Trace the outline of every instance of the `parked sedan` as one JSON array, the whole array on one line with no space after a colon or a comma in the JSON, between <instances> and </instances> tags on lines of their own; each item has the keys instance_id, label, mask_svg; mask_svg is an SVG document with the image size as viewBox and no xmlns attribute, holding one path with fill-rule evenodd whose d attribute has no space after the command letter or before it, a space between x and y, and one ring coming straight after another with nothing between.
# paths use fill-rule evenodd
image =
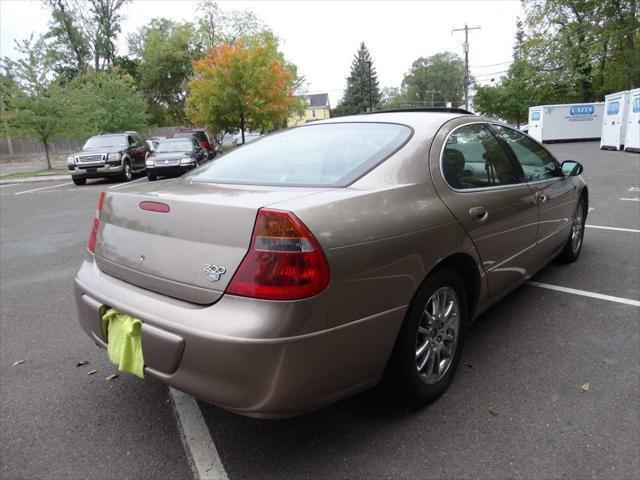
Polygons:
<instances>
[{"instance_id":1,"label":"parked sedan","mask_svg":"<svg viewBox=\"0 0 640 480\"><path fill-rule=\"evenodd\" d=\"M179 176L199 165L203 162L207 160L207 152L200 146L196 140L189 138L179 138L160 140L154 152L146 159L146 168L147 176L150 181L154 181L159 177Z\"/></svg>"},{"instance_id":2,"label":"parked sedan","mask_svg":"<svg viewBox=\"0 0 640 480\"><path fill-rule=\"evenodd\" d=\"M559 162L542 145L507 125L454 109L442 111L383 112L318 122L268 135L184 176L160 185L136 184L101 195L86 257L75 279L75 295L82 327L101 348L109 345L109 323L102 315L109 308L140 319L144 374L230 411L257 417L285 417L312 410L377 384L381 379L413 405L433 401L446 390L456 371L468 326L479 314L524 282L556 256L569 263L580 257L588 208L588 189L580 174L583 167L576 161Z\"/></svg>"}]
</instances>

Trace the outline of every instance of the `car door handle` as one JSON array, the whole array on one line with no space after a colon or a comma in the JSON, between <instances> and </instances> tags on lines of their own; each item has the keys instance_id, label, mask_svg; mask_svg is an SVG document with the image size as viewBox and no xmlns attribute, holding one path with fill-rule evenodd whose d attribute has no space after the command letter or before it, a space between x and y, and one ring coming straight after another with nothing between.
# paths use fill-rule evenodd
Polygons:
<instances>
[{"instance_id":1,"label":"car door handle","mask_svg":"<svg viewBox=\"0 0 640 480\"><path fill-rule=\"evenodd\" d=\"M548 200L548 196L546 194L542 193L539 193L536 195L538 200L542 203L546 202Z\"/></svg>"},{"instance_id":2,"label":"car door handle","mask_svg":"<svg viewBox=\"0 0 640 480\"><path fill-rule=\"evenodd\" d=\"M485 223L488 218L489 214L486 208L481 206L476 206L478 207L473 207L469 209L469 214L473 220L479 223Z\"/></svg>"}]
</instances>

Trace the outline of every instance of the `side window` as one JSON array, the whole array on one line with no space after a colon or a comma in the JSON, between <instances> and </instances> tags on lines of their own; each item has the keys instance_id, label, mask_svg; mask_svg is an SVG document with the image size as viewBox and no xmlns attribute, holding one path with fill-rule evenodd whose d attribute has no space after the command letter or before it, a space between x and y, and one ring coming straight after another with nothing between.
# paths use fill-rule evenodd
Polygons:
<instances>
[{"instance_id":1,"label":"side window","mask_svg":"<svg viewBox=\"0 0 640 480\"><path fill-rule=\"evenodd\" d=\"M452 133L447 140L443 154L442 163L443 175L448 184L453 188L458 189L483 188L521 183L521 179L519 174L505 151L487 126L482 124L471 124L459 128Z\"/></svg>"},{"instance_id":2,"label":"side window","mask_svg":"<svg viewBox=\"0 0 640 480\"><path fill-rule=\"evenodd\" d=\"M194 149L197 150L201 148L199 142L197 140L193 139L192 140L192 144Z\"/></svg>"},{"instance_id":3,"label":"side window","mask_svg":"<svg viewBox=\"0 0 640 480\"><path fill-rule=\"evenodd\" d=\"M506 127L496 125L497 136L506 142L513 152L522 168L526 181L536 181L549 179L562 176L562 172L557 163L547 151L533 140L514 130Z\"/></svg>"},{"instance_id":4,"label":"side window","mask_svg":"<svg viewBox=\"0 0 640 480\"><path fill-rule=\"evenodd\" d=\"M136 142L135 143L135 139L130 135L128 136L127 137L127 141L129 146L134 146Z\"/></svg>"}]
</instances>

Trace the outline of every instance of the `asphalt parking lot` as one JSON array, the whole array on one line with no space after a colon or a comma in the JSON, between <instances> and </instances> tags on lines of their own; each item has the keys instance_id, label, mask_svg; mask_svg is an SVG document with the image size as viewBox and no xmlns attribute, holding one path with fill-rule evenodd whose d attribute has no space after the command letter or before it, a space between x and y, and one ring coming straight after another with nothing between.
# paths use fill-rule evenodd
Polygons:
<instances>
[{"instance_id":1,"label":"asphalt parking lot","mask_svg":"<svg viewBox=\"0 0 640 480\"><path fill-rule=\"evenodd\" d=\"M205 436L188 436L187 447L210 453L213 449L196 443L211 439L223 468L213 473L222 478L537 478L639 478L640 465L640 154L600 151L596 143L554 144L550 147L560 159L573 158L582 162L590 189L590 208L581 260L569 266L552 263L532 279L548 287L523 286L480 317L469 332L460 369L448 393L426 408L410 410L387 401L378 391L366 392L314 413L288 420L266 421L239 417L198 401L198 416L206 422ZM96 348L77 325L71 282L83 256L98 192L122 185L114 182L94 181L83 187L61 181L0 185L0 477L5 478L193 478L192 467L181 438L182 421L177 421L168 389L151 379L141 380L126 373L111 381L104 379L115 370L102 350Z\"/></svg>"}]
</instances>

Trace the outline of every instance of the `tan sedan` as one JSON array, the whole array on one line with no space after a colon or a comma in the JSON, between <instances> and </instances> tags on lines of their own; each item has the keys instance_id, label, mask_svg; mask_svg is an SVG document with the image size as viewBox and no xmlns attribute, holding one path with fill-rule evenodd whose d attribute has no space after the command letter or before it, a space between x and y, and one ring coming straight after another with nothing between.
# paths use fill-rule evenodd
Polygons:
<instances>
[{"instance_id":1,"label":"tan sedan","mask_svg":"<svg viewBox=\"0 0 640 480\"><path fill-rule=\"evenodd\" d=\"M339 118L277 132L238 149L182 177L162 183L136 184L101 195L86 256L74 282L81 326L98 345L106 348L109 338L101 316L108 307L140 319L144 373L213 404L241 414L262 417L291 416L317 408L377 384L384 377L411 403L434 401L451 383L461 354L466 328L479 314L522 283L555 257L574 262L581 252L589 193L580 175L583 166L573 160L560 163L539 143L506 125L459 110L399 111Z\"/></svg>"}]
</instances>

